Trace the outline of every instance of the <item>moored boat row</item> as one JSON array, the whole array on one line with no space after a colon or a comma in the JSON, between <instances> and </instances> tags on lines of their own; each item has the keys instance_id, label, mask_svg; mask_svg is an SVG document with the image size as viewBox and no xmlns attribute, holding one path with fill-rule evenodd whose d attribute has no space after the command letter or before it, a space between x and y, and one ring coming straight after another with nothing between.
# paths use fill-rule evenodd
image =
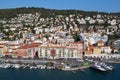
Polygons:
<instances>
[{"instance_id":1,"label":"moored boat row","mask_svg":"<svg viewBox=\"0 0 120 80\"><path fill-rule=\"evenodd\" d=\"M27 68L32 69L55 69L55 67L49 67L45 65L33 65L35 66L28 64L17 64L5 63L1 63L0 66L0 68L5 68L18 69L22 68L23 69Z\"/></svg>"}]
</instances>

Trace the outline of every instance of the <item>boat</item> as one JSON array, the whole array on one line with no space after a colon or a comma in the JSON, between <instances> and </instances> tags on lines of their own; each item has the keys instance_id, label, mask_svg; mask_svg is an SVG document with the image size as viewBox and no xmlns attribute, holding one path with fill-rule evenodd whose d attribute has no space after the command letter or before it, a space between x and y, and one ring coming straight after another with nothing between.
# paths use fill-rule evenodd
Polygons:
<instances>
[{"instance_id":1,"label":"boat","mask_svg":"<svg viewBox=\"0 0 120 80\"><path fill-rule=\"evenodd\" d=\"M61 70L66 71L73 71L81 69L78 67L76 67L64 66L63 68L60 68Z\"/></svg>"},{"instance_id":2,"label":"boat","mask_svg":"<svg viewBox=\"0 0 120 80\"><path fill-rule=\"evenodd\" d=\"M43 65L42 64L41 69L45 69L46 67L47 66Z\"/></svg>"},{"instance_id":3,"label":"boat","mask_svg":"<svg viewBox=\"0 0 120 80\"><path fill-rule=\"evenodd\" d=\"M6 63L2 63L4 64L0 64L0 68L9 68L13 65Z\"/></svg>"},{"instance_id":4,"label":"boat","mask_svg":"<svg viewBox=\"0 0 120 80\"><path fill-rule=\"evenodd\" d=\"M5 64L4 68L10 68L11 66L11 64Z\"/></svg>"},{"instance_id":5,"label":"boat","mask_svg":"<svg viewBox=\"0 0 120 80\"><path fill-rule=\"evenodd\" d=\"M5 64L1 64L0 67L1 68L5 68Z\"/></svg>"},{"instance_id":6,"label":"boat","mask_svg":"<svg viewBox=\"0 0 120 80\"><path fill-rule=\"evenodd\" d=\"M21 65L22 69L25 69L27 66L23 64Z\"/></svg>"},{"instance_id":7,"label":"boat","mask_svg":"<svg viewBox=\"0 0 120 80\"><path fill-rule=\"evenodd\" d=\"M18 64L14 64L14 68L19 69L21 66Z\"/></svg>"},{"instance_id":8,"label":"boat","mask_svg":"<svg viewBox=\"0 0 120 80\"><path fill-rule=\"evenodd\" d=\"M40 65L36 65L37 68L40 68L42 66Z\"/></svg>"},{"instance_id":9,"label":"boat","mask_svg":"<svg viewBox=\"0 0 120 80\"><path fill-rule=\"evenodd\" d=\"M94 64L90 67L92 68L99 71L103 71L103 72L107 71L105 68L101 67L102 66L97 63Z\"/></svg>"},{"instance_id":10,"label":"boat","mask_svg":"<svg viewBox=\"0 0 120 80\"><path fill-rule=\"evenodd\" d=\"M113 66L105 64L106 63L100 63L101 67L105 68L107 70L114 70Z\"/></svg>"},{"instance_id":11,"label":"boat","mask_svg":"<svg viewBox=\"0 0 120 80\"><path fill-rule=\"evenodd\" d=\"M61 68L61 70L66 71L72 71L79 70L79 68L75 67L77 68Z\"/></svg>"}]
</instances>

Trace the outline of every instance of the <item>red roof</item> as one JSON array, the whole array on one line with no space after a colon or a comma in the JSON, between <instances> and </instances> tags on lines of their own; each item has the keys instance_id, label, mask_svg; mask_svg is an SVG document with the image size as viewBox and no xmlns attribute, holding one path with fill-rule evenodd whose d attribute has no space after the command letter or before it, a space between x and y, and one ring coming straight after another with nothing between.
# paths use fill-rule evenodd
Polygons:
<instances>
[{"instance_id":1,"label":"red roof","mask_svg":"<svg viewBox=\"0 0 120 80\"><path fill-rule=\"evenodd\" d=\"M21 44L7 44L10 46L19 46L23 44Z\"/></svg>"},{"instance_id":2,"label":"red roof","mask_svg":"<svg viewBox=\"0 0 120 80\"><path fill-rule=\"evenodd\" d=\"M5 46L0 46L0 48L3 48Z\"/></svg>"},{"instance_id":3,"label":"red roof","mask_svg":"<svg viewBox=\"0 0 120 80\"><path fill-rule=\"evenodd\" d=\"M34 34L34 36L41 36L38 34Z\"/></svg>"},{"instance_id":4,"label":"red roof","mask_svg":"<svg viewBox=\"0 0 120 80\"><path fill-rule=\"evenodd\" d=\"M17 52L6 52L3 54L10 55L17 54Z\"/></svg>"},{"instance_id":5,"label":"red roof","mask_svg":"<svg viewBox=\"0 0 120 80\"><path fill-rule=\"evenodd\" d=\"M26 44L21 46L17 49L25 49L37 47L40 45L38 44Z\"/></svg>"},{"instance_id":6,"label":"red roof","mask_svg":"<svg viewBox=\"0 0 120 80\"><path fill-rule=\"evenodd\" d=\"M100 40L96 43L105 43L101 40Z\"/></svg>"},{"instance_id":7,"label":"red roof","mask_svg":"<svg viewBox=\"0 0 120 80\"><path fill-rule=\"evenodd\" d=\"M12 48L12 50L17 50L17 48Z\"/></svg>"},{"instance_id":8,"label":"red roof","mask_svg":"<svg viewBox=\"0 0 120 80\"><path fill-rule=\"evenodd\" d=\"M66 48L66 46L60 46L56 45L52 46L53 45L49 46L40 46L40 48Z\"/></svg>"}]
</instances>

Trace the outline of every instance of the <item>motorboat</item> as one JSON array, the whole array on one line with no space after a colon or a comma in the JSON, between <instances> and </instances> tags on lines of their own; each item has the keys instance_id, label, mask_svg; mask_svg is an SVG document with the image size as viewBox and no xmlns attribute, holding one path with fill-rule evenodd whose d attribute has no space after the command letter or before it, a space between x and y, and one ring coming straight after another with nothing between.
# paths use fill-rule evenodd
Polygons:
<instances>
[{"instance_id":1,"label":"motorboat","mask_svg":"<svg viewBox=\"0 0 120 80\"><path fill-rule=\"evenodd\" d=\"M107 71L105 68L101 67L101 65L97 63L96 63L92 65L91 68L101 71L105 72L106 71Z\"/></svg>"},{"instance_id":2,"label":"motorboat","mask_svg":"<svg viewBox=\"0 0 120 80\"><path fill-rule=\"evenodd\" d=\"M15 63L14 68L19 69L21 67L20 64L16 64Z\"/></svg>"},{"instance_id":3,"label":"motorboat","mask_svg":"<svg viewBox=\"0 0 120 80\"><path fill-rule=\"evenodd\" d=\"M5 64L4 68L10 68L11 66L11 64Z\"/></svg>"},{"instance_id":4,"label":"motorboat","mask_svg":"<svg viewBox=\"0 0 120 80\"><path fill-rule=\"evenodd\" d=\"M105 68L107 70L113 70L113 66L105 64L106 63L100 63L101 67Z\"/></svg>"}]
</instances>

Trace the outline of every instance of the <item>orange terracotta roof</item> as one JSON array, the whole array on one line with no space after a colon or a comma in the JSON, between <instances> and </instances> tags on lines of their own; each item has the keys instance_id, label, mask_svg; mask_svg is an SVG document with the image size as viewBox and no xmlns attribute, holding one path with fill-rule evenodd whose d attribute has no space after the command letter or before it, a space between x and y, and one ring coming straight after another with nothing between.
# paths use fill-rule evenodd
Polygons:
<instances>
[{"instance_id":1,"label":"orange terracotta roof","mask_svg":"<svg viewBox=\"0 0 120 80\"><path fill-rule=\"evenodd\" d=\"M9 54L9 52L5 52L2 54Z\"/></svg>"},{"instance_id":2,"label":"orange terracotta roof","mask_svg":"<svg viewBox=\"0 0 120 80\"><path fill-rule=\"evenodd\" d=\"M5 46L1 45L0 44L0 48L3 48Z\"/></svg>"},{"instance_id":3,"label":"orange terracotta roof","mask_svg":"<svg viewBox=\"0 0 120 80\"><path fill-rule=\"evenodd\" d=\"M105 43L101 40L100 40L96 43Z\"/></svg>"},{"instance_id":4,"label":"orange terracotta roof","mask_svg":"<svg viewBox=\"0 0 120 80\"><path fill-rule=\"evenodd\" d=\"M0 43L0 45L6 45L6 43Z\"/></svg>"},{"instance_id":5,"label":"orange terracotta roof","mask_svg":"<svg viewBox=\"0 0 120 80\"><path fill-rule=\"evenodd\" d=\"M9 55L18 54L16 53L18 52L6 52L2 54Z\"/></svg>"},{"instance_id":6,"label":"orange terracotta roof","mask_svg":"<svg viewBox=\"0 0 120 80\"><path fill-rule=\"evenodd\" d=\"M90 50L95 48L95 47L91 45L92 46L88 46L88 47Z\"/></svg>"},{"instance_id":7,"label":"orange terracotta roof","mask_svg":"<svg viewBox=\"0 0 120 80\"><path fill-rule=\"evenodd\" d=\"M10 46L19 46L23 44L21 44L7 44Z\"/></svg>"},{"instance_id":8,"label":"orange terracotta roof","mask_svg":"<svg viewBox=\"0 0 120 80\"><path fill-rule=\"evenodd\" d=\"M55 45L57 46L40 46L40 48L66 48L66 46L59 46Z\"/></svg>"},{"instance_id":9,"label":"orange terracotta roof","mask_svg":"<svg viewBox=\"0 0 120 80\"><path fill-rule=\"evenodd\" d=\"M23 56L21 57L26 56L30 56L26 53L18 53L15 55L19 56Z\"/></svg>"},{"instance_id":10,"label":"orange terracotta roof","mask_svg":"<svg viewBox=\"0 0 120 80\"><path fill-rule=\"evenodd\" d=\"M21 46L17 49L25 49L37 47L40 45L37 44L26 44Z\"/></svg>"},{"instance_id":11,"label":"orange terracotta roof","mask_svg":"<svg viewBox=\"0 0 120 80\"><path fill-rule=\"evenodd\" d=\"M17 48L12 48L12 50L17 50Z\"/></svg>"}]
</instances>

